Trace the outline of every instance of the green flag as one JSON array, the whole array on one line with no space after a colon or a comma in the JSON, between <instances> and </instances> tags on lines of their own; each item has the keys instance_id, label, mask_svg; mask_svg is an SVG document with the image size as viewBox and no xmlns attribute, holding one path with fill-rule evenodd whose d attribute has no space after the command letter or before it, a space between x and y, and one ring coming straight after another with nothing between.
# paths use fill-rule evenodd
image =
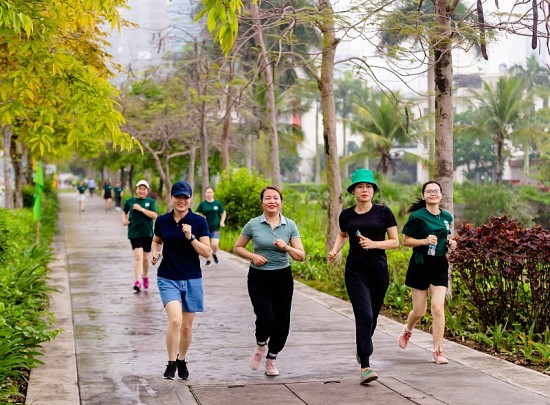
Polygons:
<instances>
[{"instance_id":1,"label":"green flag","mask_svg":"<svg viewBox=\"0 0 550 405\"><path fill-rule=\"evenodd\" d=\"M36 170L34 176L35 189L33 209L34 215L34 221L40 221L41 217L41 199L42 193L44 189L44 178L42 162L38 160Z\"/></svg>"}]
</instances>

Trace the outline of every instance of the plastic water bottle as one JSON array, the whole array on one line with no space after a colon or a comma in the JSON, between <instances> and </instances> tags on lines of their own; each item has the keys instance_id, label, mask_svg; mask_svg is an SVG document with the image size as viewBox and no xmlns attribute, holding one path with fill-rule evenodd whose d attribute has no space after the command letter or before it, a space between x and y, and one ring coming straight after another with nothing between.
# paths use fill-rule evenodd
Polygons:
<instances>
[{"instance_id":1,"label":"plastic water bottle","mask_svg":"<svg viewBox=\"0 0 550 405\"><path fill-rule=\"evenodd\" d=\"M435 256L436 248L436 244L430 244L428 248L428 250L427 254L431 256Z\"/></svg>"},{"instance_id":2,"label":"plastic water bottle","mask_svg":"<svg viewBox=\"0 0 550 405\"><path fill-rule=\"evenodd\" d=\"M362 235L359 229L358 231L357 229L356 233L355 233L358 238L360 238Z\"/></svg>"}]
</instances>

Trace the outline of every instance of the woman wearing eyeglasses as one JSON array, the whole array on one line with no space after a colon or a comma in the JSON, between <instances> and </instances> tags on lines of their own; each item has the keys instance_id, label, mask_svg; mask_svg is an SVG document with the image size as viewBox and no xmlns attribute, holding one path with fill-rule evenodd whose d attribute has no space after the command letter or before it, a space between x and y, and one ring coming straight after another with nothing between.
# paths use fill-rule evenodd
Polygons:
<instances>
[{"instance_id":1,"label":"woman wearing eyeglasses","mask_svg":"<svg viewBox=\"0 0 550 405\"><path fill-rule=\"evenodd\" d=\"M424 316L427 306L428 292L431 297L432 330L433 342L433 360L438 364L447 364L448 360L443 356L441 345L443 339L445 324L444 305L448 282L448 264L446 256L448 248L452 249L456 248L456 241L447 238L450 233L450 225L453 219L452 214L439 207L442 195L440 184L434 181L428 181L422 185L422 196L409 207L410 216L403 228L403 245L414 248L410 261L406 276L405 284L411 288L413 308L408 317L407 323L404 327L398 339L399 347L405 349L411 337L414 326Z\"/></svg>"}]
</instances>

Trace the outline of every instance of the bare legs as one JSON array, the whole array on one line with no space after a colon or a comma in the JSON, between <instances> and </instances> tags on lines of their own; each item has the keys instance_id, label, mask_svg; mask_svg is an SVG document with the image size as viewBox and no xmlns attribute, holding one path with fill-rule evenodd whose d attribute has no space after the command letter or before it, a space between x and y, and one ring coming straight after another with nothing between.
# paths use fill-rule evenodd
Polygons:
<instances>
[{"instance_id":1,"label":"bare legs","mask_svg":"<svg viewBox=\"0 0 550 405\"><path fill-rule=\"evenodd\" d=\"M135 280L141 283L143 277L148 277L149 267L149 252L144 252L142 248L134 248L133 251Z\"/></svg>"},{"instance_id":2,"label":"bare legs","mask_svg":"<svg viewBox=\"0 0 550 405\"><path fill-rule=\"evenodd\" d=\"M438 286L431 286L431 311L433 319L432 330L434 350L441 350L441 344L443 339L445 327L445 313L444 309L445 297L447 289L446 287Z\"/></svg>"},{"instance_id":3,"label":"bare legs","mask_svg":"<svg viewBox=\"0 0 550 405\"><path fill-rule=\"evenodd\" d=\"M182 311L181 302L177 301L171 301L164 306L168 316L168 326L166 334L166 344L169 361L175 361L178 354L180 360L184 360L188 350L192 339L192 329L194 317L194 313L191 313Z\"/></svg>"},{"instance_id":4,"label":"bare legs","mask_svg":"<svg viewBox=\"0 0 550 405\"><path fill-rule=\"evenodd\" d=\"M210 242L211 246L212 254L215 255L217 254L219 246L219 239L215 238L210 238Z\"/></svg>"},{"instance_id":5,"label":"bare legs","mask_svg":"<svg viewBox=\"0 0 550 405\"><path fill-rule=\"evenodd\" d=\"M445 315L444 308L445 298L447 287L430 285L429 290L419 290L412 288L412 296L413 308L408 317L407 324L407 330L412 331L417 322L421 320L425 313L427 308L427 303L428 291L431 293L431 313L433 318L432 331L434 350L440 350L440 348L443 338L445 326Z\"/></svg>"}]
</instances>

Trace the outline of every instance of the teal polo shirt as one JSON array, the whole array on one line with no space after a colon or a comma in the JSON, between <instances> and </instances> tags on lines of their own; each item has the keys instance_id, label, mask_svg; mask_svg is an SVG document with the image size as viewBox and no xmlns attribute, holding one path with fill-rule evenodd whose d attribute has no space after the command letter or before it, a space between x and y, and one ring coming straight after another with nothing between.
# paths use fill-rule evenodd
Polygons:
<instances>
[{"instance_id":1,"label":"teal polo shirt","mask_svg":"<svg viewBox=\"0 0 550 405\"><path fill-rule=\"evenodd\" d=\"M260 216L252 219L243 227L242 235L253 242L254 253L261 255L269 261L261 266L256 266L251 262L251 267L261 270L278 270L290 266L290 262L288 253L283 251L273 244L277 239L281 239L290 245L290 241L296 238L300 238L299 232L295 222L287 218L280 214L280 223L274 230L266 220L265 213Z\"/></svg>"}]
</instances>

